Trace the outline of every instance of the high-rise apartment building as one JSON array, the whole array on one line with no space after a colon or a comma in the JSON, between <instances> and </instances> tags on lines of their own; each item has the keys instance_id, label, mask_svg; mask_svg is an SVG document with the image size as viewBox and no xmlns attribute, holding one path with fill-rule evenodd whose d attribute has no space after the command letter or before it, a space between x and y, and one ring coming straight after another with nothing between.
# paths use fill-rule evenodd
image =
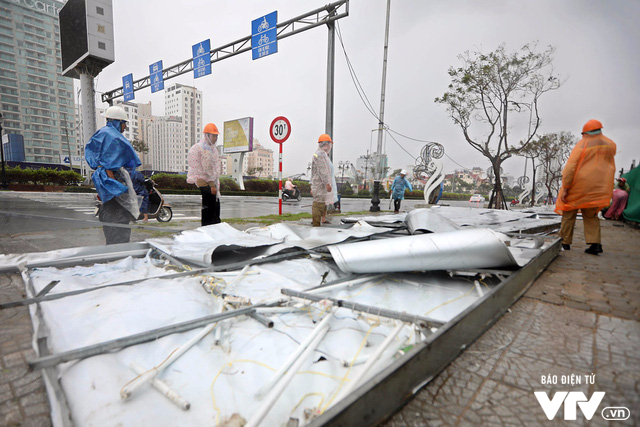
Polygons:
<instances>
[{"instance_id":1,"label":"high-rise apartment building","mask_svg":"<svg viewBox=\"0 0 640 427\"><path fill-rule=\"evenodd\" d=\"M149 126L150 130L149 157L151 160L152 169L159 171L186 172L187 168L186 156L184 153L184 124L182 118L177 116L169 116L159 117L155 116L150 122Z\"/></svg>"},{"instance_id":2,"label":"high-rise apartment building","mask_svg":"<svg viewBox=\"0 0 640 427\"><path fill-rule=\"evenodd\" d=\"M61 59L58 14L64 3L56 0L0 0L0 110L4 117L3 126L5 134L20 134L23 138L26 162L60 163L60 154L80 155L79 147L76 143L73 89L72 79L61 76Z\"/></svg>"},{"instance_id":3,"label":"high-rise apartment building","mask_svg":"<svg viewBox=\"0 0 640 427\"><path fill-rule=\"evenodd\" d=\"M186 172L187 157L190 147L201 139L203 126L202 117L202 92L193 87L180 84L175 84L165 89L165 116L170 116L181 117L183 129L181 135L182 151L174 154L180 158L177 162L185 166L181 169L171 169L168 171L182 172ZM162 141L155 140L155 142L162 144Z\"/></svg>"}]
</instances>

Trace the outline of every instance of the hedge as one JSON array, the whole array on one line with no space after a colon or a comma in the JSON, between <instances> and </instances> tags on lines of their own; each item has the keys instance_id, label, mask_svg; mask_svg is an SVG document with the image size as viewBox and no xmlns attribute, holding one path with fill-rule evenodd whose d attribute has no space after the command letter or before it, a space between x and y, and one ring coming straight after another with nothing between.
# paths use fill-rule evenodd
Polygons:
<instances>
[{"instance_id":1,"label":"hedge","mask_svg":"<svg viewBox=\"0 0 640 427\"><path fill-rule=\"evenodd\" d=\"M72 185L78 185L84 181L84 177L80 174L71 170L59 171L52 169L45 168L35 169L22 169L18 167L6 168L6 176L8 183L21 184L44 185L61 185L65 186Z\"/></svg>"}]
</instances>

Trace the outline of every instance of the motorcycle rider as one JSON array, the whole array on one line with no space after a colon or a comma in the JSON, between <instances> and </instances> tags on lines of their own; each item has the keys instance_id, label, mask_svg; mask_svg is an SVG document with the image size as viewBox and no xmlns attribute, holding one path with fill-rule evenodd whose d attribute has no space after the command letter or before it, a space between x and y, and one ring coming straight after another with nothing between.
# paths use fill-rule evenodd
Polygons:
<instances>
[{"instance_id":1,"label":"motorcycle rider","mask_svg":"<svg viewBox=\"0 0 640 427\"><path fill-rule=\"evenodd\" d=\"M138 217L139 209L137 197L129 174L125 168L136 168L142 164L132 145L122 134L126 128L128 120L126 113L121 107L111 106L104 112L108 123L92 136L85 149L85 157L88 164L93 170L92 179L103 205L99 214L99 221L108 223L127 224ZM128 243L130 239L131 229L127 227L105 226L103 228L106 244Z\"/></svg>"}]
</instances>

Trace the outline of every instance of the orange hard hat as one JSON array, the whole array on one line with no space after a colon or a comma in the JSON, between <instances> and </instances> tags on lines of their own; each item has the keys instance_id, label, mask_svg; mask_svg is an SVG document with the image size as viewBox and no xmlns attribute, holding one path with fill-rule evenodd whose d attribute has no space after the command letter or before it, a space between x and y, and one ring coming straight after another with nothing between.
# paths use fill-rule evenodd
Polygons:
<instances>
[{"instance_id":1,"label":"orange hard hat","mask_svg":"<svg viewBox=\"0 0 640 427\"><path fill-rule=\"evenodd\" d=\"M219 133L218 129L216 125L212 123L208 123L204 128L203 133L205 133L219 135Z\"/></svg>"},{"instance_id":2,"label":"orange hard hat","mask_svg":"<svg viewBox=\"0 0 640 427\"><path fill-rule=\"evenodd\" d=\"M601 122L597 120L593 119L590 119L583 127L582 133L584 134L584 133L601 129L603 127Z\"/></svg>"},{"instance_id":3,"label":"orange hard hat","mask_svg":"<svg viewBox=\"0 0 640 427\"><path fill-rule=\"evenodd\" d=\"M323 134L319 136L318 143L323 142L329 142L333 143L332 139L331 138L328 134Z\"/></svg>"}]
</instances>

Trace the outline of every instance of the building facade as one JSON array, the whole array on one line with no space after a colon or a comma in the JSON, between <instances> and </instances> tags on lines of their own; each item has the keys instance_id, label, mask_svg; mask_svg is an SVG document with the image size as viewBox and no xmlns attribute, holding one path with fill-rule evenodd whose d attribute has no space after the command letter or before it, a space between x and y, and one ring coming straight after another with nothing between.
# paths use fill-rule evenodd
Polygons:
<instances>
[{"instance_id":1,"label":"building facade","mask_svg":"<svg viewBox=\"0 0 640 427\"><path fill-rule=\"evenodd\" d=\"M246 161L246 170L243 170L244 173L261 178L274 178L274 154L273 150L264 147L260 145L258 140L254 138L253 143L253 151L246 153L247 160Z\"/></svg>"},{"instance_id":2,"label":"building facade","mask_svg":"<svg viewBox=\"0 0 640 427\"><path fill-rule=\"evenodd\" d=\"M26 162L60 163L60 154L81 155L80 148L76 141L73 87L72 79L61 76L62 69L58 13L65 3L55 0L0 0L0 110L3 115L3 123L4 133L22 135Z\"/></svg>"},{"instance_id":3,"label":"building facade","mask_svg":"<svg viewBox=\"0 0 640 427\"><path fill-rule=\"evenodd\" d=\"M176 164L183 164L185 168L169 171L180 172L186 172L186 161L189 150L193 144L201 140L203 127L202 114L202 92L193 87L180 84L175 84L165 89L165 116L181 117L183 129L181 134L182 148L181 152L176 152L175 155L181 158ZM162 144L162 141L154 140L154 143Z\"/></svg>"},{"instance_id":4,"label":"building facade","mask_svg":"<svg viewBox=\"0 0 640 427\"><path fill-rule=\"evenodd\" d=\"M187 157L184 153L184 124L182 118L178 116L169 116L159 117L155 116L150 122L150 131L149 156L153 170L169 172L183 172L187 170Z\"/></svg>"}]
</instances>

